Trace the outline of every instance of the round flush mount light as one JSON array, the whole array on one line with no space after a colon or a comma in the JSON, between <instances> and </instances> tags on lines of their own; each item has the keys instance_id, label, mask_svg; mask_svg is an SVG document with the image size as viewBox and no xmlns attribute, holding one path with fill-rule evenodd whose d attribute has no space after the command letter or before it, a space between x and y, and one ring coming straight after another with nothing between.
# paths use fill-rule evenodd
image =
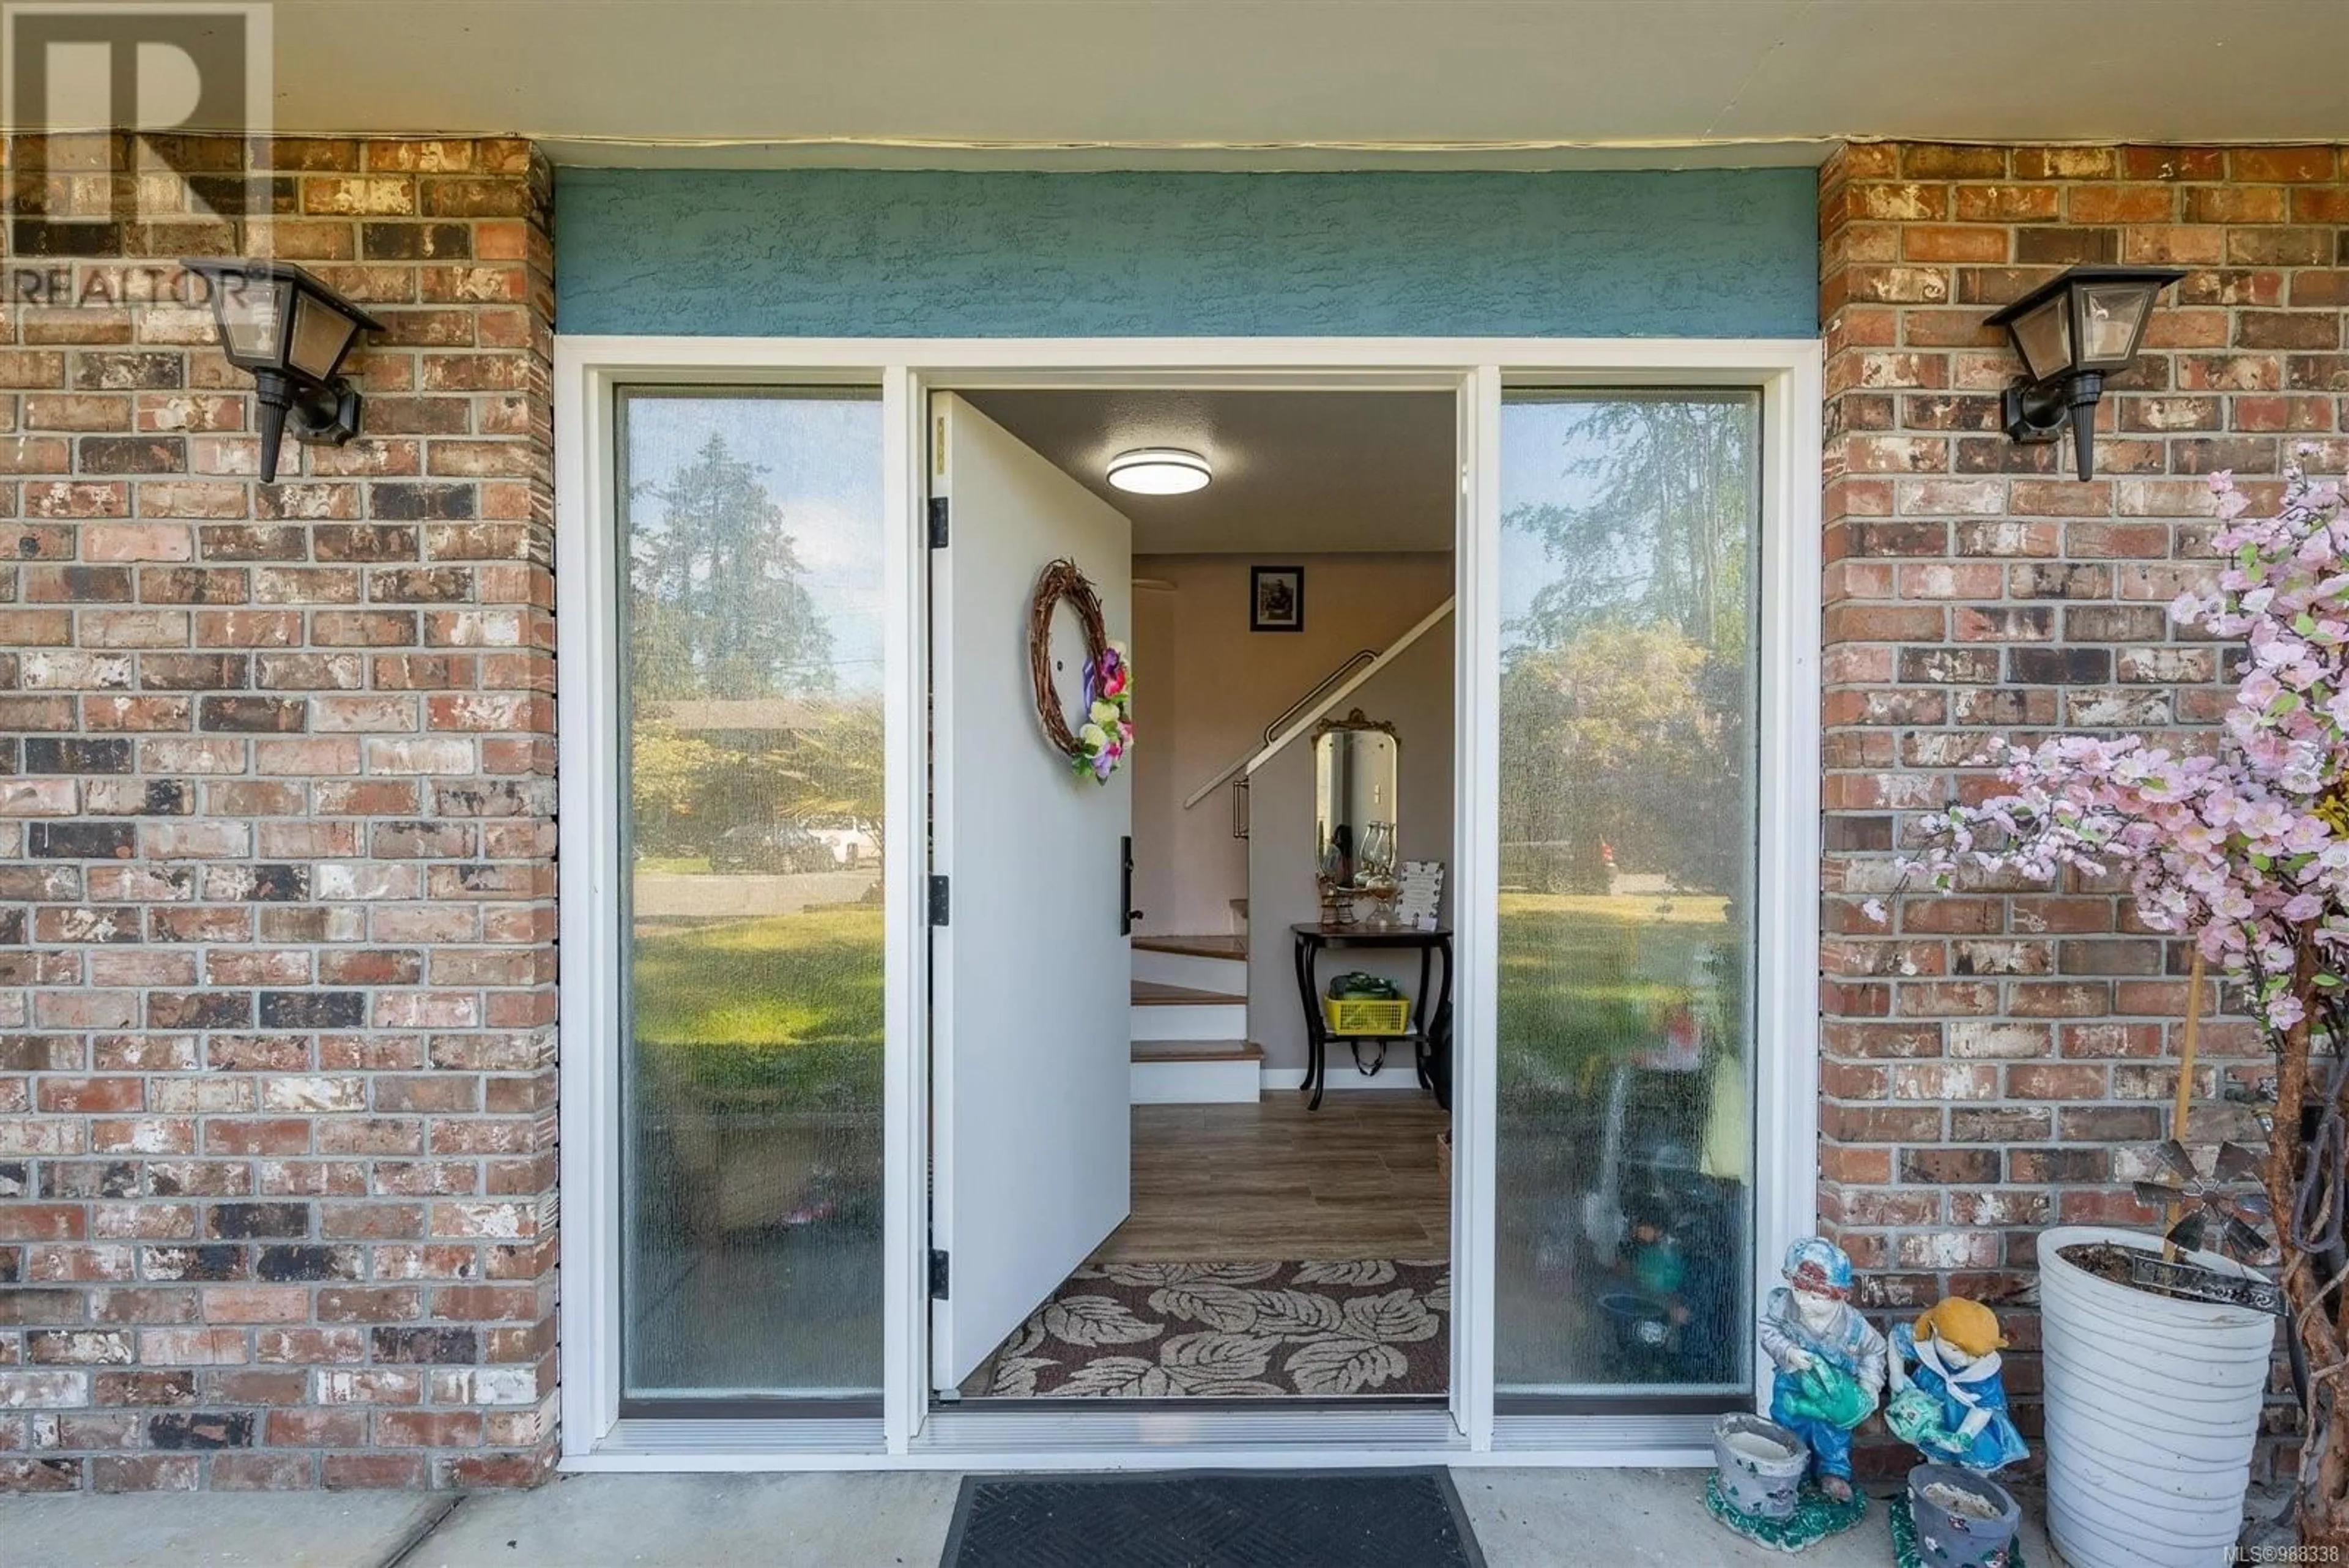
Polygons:
<instances>
[{"instance_id":1,"label":"round flush mount light","mask_svg":"<svg viewBox=\"0 0 2349 1568\"><path fill-rule=\"evenodd\" d=\"M1112 457L1107 467L1107 479L1113 487L1133 493L1161 495L1186 493L1202 489L1209 483L1213 473L1206 458L1187 450L1169 448L1147 448L1128 451Z\"/></svg>"}]
</instances>

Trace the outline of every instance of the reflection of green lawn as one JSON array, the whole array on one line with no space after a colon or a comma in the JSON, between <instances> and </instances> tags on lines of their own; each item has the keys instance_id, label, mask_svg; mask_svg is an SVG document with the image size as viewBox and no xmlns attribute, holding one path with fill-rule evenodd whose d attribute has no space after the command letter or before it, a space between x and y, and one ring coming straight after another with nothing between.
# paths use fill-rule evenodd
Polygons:
<instances>
[{"instance_id":1,"label":"reflection of green lawn","mask_svg":"<svg viewBox=\"0 0 2349 1568\"><path fill-rule=\"evenodd\" d=\"M1599 1306L1607 1293L1638 1290L1633 1272L1605 1237L1633 1212L1680 1215L1657 1204L1641 1150L1661 1145L1702 1148L1713 1086L1702 1075L1634 1073L1618 1082L1615 1068L1661 1042L1671 1009L1689 1003L1711 1029L1711 1011L1724 1004L1699 961L1733 937L1722 897L1595 896L1503 893L1500 902L1499 1075L1496 1374L1504 1387L1550 1391L1597 1385L1730 1376L1735 1358L1717 1371L1702 1361L1640 1368ZM1701 1255L1734 1260L1736 1239L1701 1210L1679 1244ZM1730 1322L1733 1307L1717 1293L1706 1296L1708 1318ZM1713 1332L1742 1338L1733 1325Z\"/></svg>"},{"instance_id":2,"label":"reflection of green lawn","mask_svg":"<svg viewBox=\"0 0 2349 1568\"><path fill-rule=\"evenodd\" d=\"M1502 1055L1501 1089L1505 1098L1598 1086L1603 1075L1625 1054L1654 1041L1661 1010L1689 998L1702 951L1730 936L1724 898L1715 896L1509 894L1500 896L1498 1032Z\"/></svg>"},{"instance_id":3,"label":"reflection of green lawn","mask_svg":"<svg viewBox=\"0 0 2349 1568\"><path fill-rule=\"evenodd\" d=\"M877 907L815 910L671 930L639 930L634 943L633 999L636 1040L659 1071L679 1073L711 1110L738 1104L810 1111L878 1108L883 1055L883 919Z\"/></svg>"},{"instance_id":4,"label":"reflection of green lawn","mask_svg":"<svg viewBox=\"0 0 2349 1568\"><path fill-rule=\"evenodd\" d=\"M688 856L646 856L638 857L635 863L635 870L688 875L706 875L711 873L711 862L707 855Z\"/></svg>"},{"instance_id":5,"label":"reflection of green lawn","mask_svg":"<svg viewBox=\"0 0 2349 1568\"><path fill-rule=\"evenodd\" d=\"M636 939L633 999L638 1047L717 1100L818 1110L878 1106L884 1020L882 916L877 907L823 909L669 930L641 930ZM1731 936L1723 898L1557 895L1511 892L1501 896L1499 1021L1503 1095L1511 1098L1594 1089L1620 1057L1655 1041L1662 1009L1688 998L1702 951Z\"/></svg>"}]
</instances>

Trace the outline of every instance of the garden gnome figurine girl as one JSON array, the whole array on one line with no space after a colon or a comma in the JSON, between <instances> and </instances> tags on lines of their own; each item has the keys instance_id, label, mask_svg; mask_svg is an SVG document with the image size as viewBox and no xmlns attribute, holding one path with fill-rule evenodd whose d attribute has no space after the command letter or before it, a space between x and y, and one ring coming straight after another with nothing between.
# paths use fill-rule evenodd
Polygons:
<instances>
[{"instance_id":1,"label":"garden gnome figurine girl","mask_svg":"<svg viewBox=\"0 0 2349 1568\"><path fill-rule=\"evenodd\" d=\"M1954 1465L1986 1476L2025 1456L2027 1450L2009 1413L1998 1352L2004 1345L1994 1313L1982 1303L1963 1298L1945 1297L1915 1322L1894 1326L1889 1374L1893 1397L1886 1417L1894 1434L1918 1449L1928 1461Z\"/></svg>"},{"instance_id":2,"label":"garden gnome figurine girl","mask_svg":"<svg viewBox=\"0 0 2349 1568\"><path fill-rule=\"evenodd\" d=\"M1759 1328L1762 1347L1775 1366L1770 1417L1798 1434L1811 1449L1813 1469L1822 1493L1838 1504L1852 1499L1850 1434L1876 1410L1887 1374L1887 1343L1850 1303L1853 1272L1849 1257L1836 1244L1816 1236L1796 1241L1786 1254L1783 1272L1788 1285L1771 1292Z\"/></svg>"}]
</instances>

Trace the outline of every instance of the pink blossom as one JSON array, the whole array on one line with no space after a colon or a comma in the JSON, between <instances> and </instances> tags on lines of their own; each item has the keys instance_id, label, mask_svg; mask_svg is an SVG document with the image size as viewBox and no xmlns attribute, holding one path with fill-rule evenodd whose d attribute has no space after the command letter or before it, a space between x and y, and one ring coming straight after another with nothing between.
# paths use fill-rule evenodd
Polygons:
<instances>
[{"instance_id":1,"label":"pink blossom","mask_svg":"<svg viewBox=\"0 0 2349 1568\"><path fill-rule=\"evenodd\" d=\"M2275 515L2257 518L2228 472L2210 476L2221 524L2210 543L2225 562L2215 594L2181 591L2168 607L2176 621L2246 643L2252 661L2227 715L2217 756L2178 757L2137 737L2057 736L2031 751L2007 746L1999 773L2010 794L1938 815L1928 850L1901 867L1947 889L1962 875L2010 873L2048 882L2067 870L2095 876L2110 867L2127 875L2140 918L2153 929L2193 936L2207 957L2244 987L2270 1027L2287 1029L2306 1012L2292 984L2297 952L2313 944L2322 983L2341 983L2349 962L2349 815L2336 792L2349 771L2349 527L2339 482L2312 483L2297 467L2287 470L2284 497Z\"/></svg>"}]
</instances>

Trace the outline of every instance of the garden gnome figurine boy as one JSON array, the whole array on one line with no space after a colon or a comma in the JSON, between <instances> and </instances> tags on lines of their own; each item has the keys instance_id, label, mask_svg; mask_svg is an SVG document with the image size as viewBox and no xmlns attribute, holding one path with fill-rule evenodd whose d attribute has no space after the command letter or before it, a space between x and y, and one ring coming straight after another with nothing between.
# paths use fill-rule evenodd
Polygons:
<instances>
[{"instance_id":1,"label":"garden gnome figurine boy","mask_svg":"<svg viewBox=\"0 0 2349 1568\"><path fill-rule=\"evenodd\" d=\"M1761 1345L1775 1367L1770 1416L1797 1434L1807 1444L1821 1492L1838 1504L1852 1499L1851 1433L1875 1411L1887 1376L1887 1343L1850 1303L1853 1272L1849 1257L1836 1244L1816 1236L1795 1241L1786 1255L1783 1273L1788 1284L1771 1293L1759 1328Z\"/></svg>"},{"instance_id":2,"label":"garden gnome figurine boy","mask_svg":"<svg viewBox=\"0 0 2349 1568\"><path fill-rule=\"evenodd\" d=\"M1915 1322L1894 1326L1889 1373L1893 1398L1886 1413L1889 1427L1931 1462L1951 1464L1986 1476L2025 1456L2027 1450L2009 1413L1998 1352L2004 1345L1995 1315L1986 1305L1962 1297L1944 1298Z\"/></svg>"}]
</instances>

